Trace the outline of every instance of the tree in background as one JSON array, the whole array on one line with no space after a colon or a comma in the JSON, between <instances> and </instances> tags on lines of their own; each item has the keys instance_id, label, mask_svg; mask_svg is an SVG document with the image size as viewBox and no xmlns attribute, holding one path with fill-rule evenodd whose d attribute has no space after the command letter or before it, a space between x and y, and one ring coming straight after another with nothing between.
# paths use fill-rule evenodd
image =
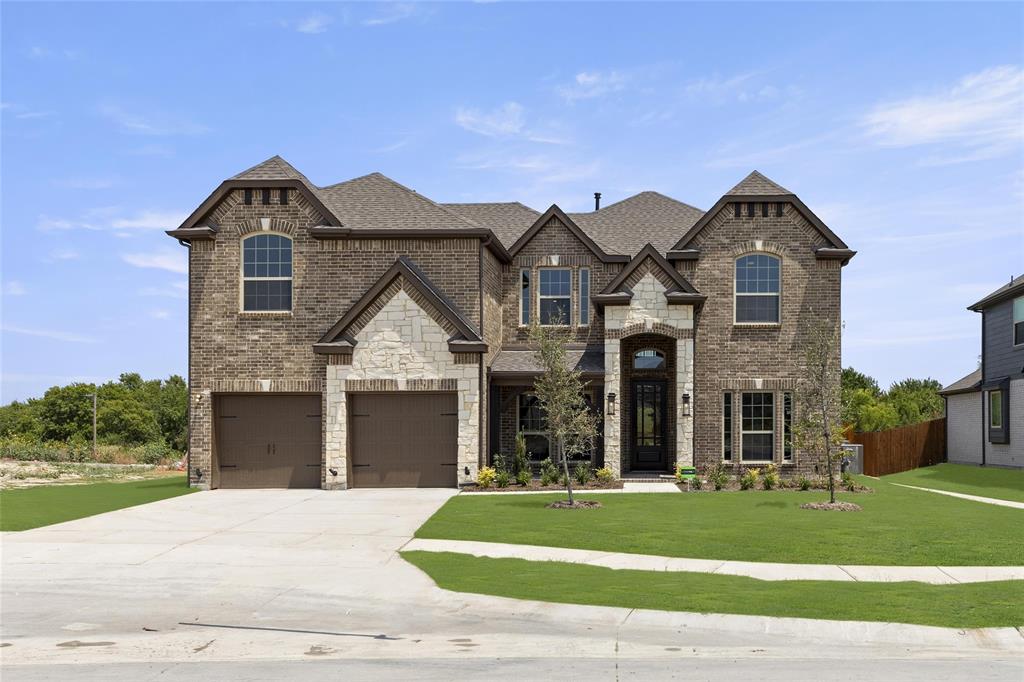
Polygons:
<instances>
[{"instance_id":1,"label":"tree in background","mask_svg":"<svg viewBox=\"0 0 1024 682\"><path fill-rule=\"evenodd\" d=\"M937 418L943 415L944 407L944 401L938 392L943 388L940 383L930 378L925 380L913 379L908 379L892 384L886 395L887 400L899 415L901 425L912 424Z\"/></svg>"},{"instance_id":2,"label":"tree in background","mask_svg":"<svg viewBox=\"0 0 1024 682\"><path fill-rule=\"evenodd\" d=\"M851 368L845 368L842 372L842 419L844 424L851 426L858 432L878 431L934 419L943 416L944 402L938 392L942 385L932 379L907 379L893 384L888 391L882 391L874 379Z\"/></svg>"}]
</instances>

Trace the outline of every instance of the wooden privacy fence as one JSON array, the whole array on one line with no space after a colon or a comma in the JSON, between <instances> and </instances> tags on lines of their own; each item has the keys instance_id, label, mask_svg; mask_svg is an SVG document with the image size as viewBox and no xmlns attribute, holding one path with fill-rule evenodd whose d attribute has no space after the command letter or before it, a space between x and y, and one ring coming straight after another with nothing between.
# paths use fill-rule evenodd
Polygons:
<instances>
[{"instance_id":1,"label":"wooden privacy fence","mask_svg":"<svg viewBox=\"0 0 1024 682\"><path fill-rule=\"evenodd\" d=\"M873 476L880 476L944 462L946 458L946 417L911 425L877 432L853 433L848 441L863 445L864 465L864 473Z\"/></svg>"}]
</instances>

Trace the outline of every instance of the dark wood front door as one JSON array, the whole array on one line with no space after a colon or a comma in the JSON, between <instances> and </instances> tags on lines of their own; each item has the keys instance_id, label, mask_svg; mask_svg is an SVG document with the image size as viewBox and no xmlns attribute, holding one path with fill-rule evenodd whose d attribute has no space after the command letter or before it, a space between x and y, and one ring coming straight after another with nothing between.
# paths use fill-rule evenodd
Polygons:
<instances>
[{"instance_id":1,"label":"dark wood front door","mask_svg":"<svg viewBox=\"0 0 1024 682\"><path fill-rule=\"evenodd\" d=\"M216 449L219 477L218 486L222 488L320 488L321 481L321 395L221 395L216 400Z\"/></svg>"},{"instance_id":2,"label":"dark wood front door","mask_svg":"<svg viewBox=\"0 0 1024 682\"><path fill-rule=\"evenodd\" d=\"M636 380L631 383L632 424L631 428L632 470L663 471L666 465L666 382L661 380Z\"/></svg>"},{"instance_id":3,"label":"dark wood front door","mask_svg":"<svg viewBox=\"0 0 1024 682\"><path fill-rule=\"evenodd\" d=\"M458 415L456 393L441 393L396 392L376 394L350 393L350 486L355 487L455 487L457 483L458 439Z\"/></svg>"}]
</instances>

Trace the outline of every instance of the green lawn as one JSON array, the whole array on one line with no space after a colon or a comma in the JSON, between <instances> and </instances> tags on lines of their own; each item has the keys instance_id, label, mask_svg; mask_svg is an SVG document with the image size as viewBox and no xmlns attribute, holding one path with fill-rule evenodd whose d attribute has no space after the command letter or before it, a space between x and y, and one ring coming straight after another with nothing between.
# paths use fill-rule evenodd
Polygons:
<instances>
[{"instance_id":1,"label":"green lawn","mask_svg":"<svg viewBox=\"0 0 1024 682\"><path fill-rule=\"evenodd\" d=\"M883 481L917 486L1019 502L1024 502L1024 470L1015 470L946 463L917 469L883 477Z\"/></svg>"},{"instance_id":2,"label":"green lawn","mask_svg":"<svg viewBox=\"0 0 1024 682\"><path fill-rule=\"evenodd\" d=\"M716 492L689 494L610 494L581 496L602 501L603 509L577 511L546 509L545 504L564 495L514 495L462 494L451 499L417 531L416 537L514 543L681 557L791 563L829 563L883 565L1024 565L1023 512L862 479L876 488L874 493L842 494L838 497L863 506L863 512L824 512L799 509L802 502L828 499L822 491L776 491Z\"/></svg>"},{"instance_id":3,"label":"green lawn","mask_svg":"<svg viewBox=\"0 0 1024 682\"><path fill-rule=\"evenodd\" d=\"M915 583L841 583L825 581L791 581L767 582L743 577L706 574L617 570L583 565L504 559L479 558L468 555L411 551L401 555L426 573L443 589L531 600L650 609L841 620L899 622L961 628L969 628L1024 625L1024 581L942 585Z\"/></svg>"},{"instance_id":4,"label":"green lawn","mask_svg":"<svg viewBox=\"0 0 1024 682\"><path fill-rule=\"evenodd\" d=\"M184 474L129 482L42 486L0 491L0 531L19 531L53 524L190 493L195 491L187 487Z\"/></svg>"}]
</instances>

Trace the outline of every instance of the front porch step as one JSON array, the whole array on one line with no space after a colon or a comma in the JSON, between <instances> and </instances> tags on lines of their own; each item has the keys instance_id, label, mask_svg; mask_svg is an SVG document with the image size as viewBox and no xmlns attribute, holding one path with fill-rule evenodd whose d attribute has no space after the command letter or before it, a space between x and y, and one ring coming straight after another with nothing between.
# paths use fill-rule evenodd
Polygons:
<instances>
[{"instance_id":1,"label":"front porch step","mask_svg":"<svg viewBox=\"0 0 1024 682\"><path fill-rule=\"evenodd\" d=\"M651 483L676 482L675 476L671 474L661 474L653 473L649 474L625 473L620 478L625 482L638 482Z\"/></svg>"}]
</instances>

